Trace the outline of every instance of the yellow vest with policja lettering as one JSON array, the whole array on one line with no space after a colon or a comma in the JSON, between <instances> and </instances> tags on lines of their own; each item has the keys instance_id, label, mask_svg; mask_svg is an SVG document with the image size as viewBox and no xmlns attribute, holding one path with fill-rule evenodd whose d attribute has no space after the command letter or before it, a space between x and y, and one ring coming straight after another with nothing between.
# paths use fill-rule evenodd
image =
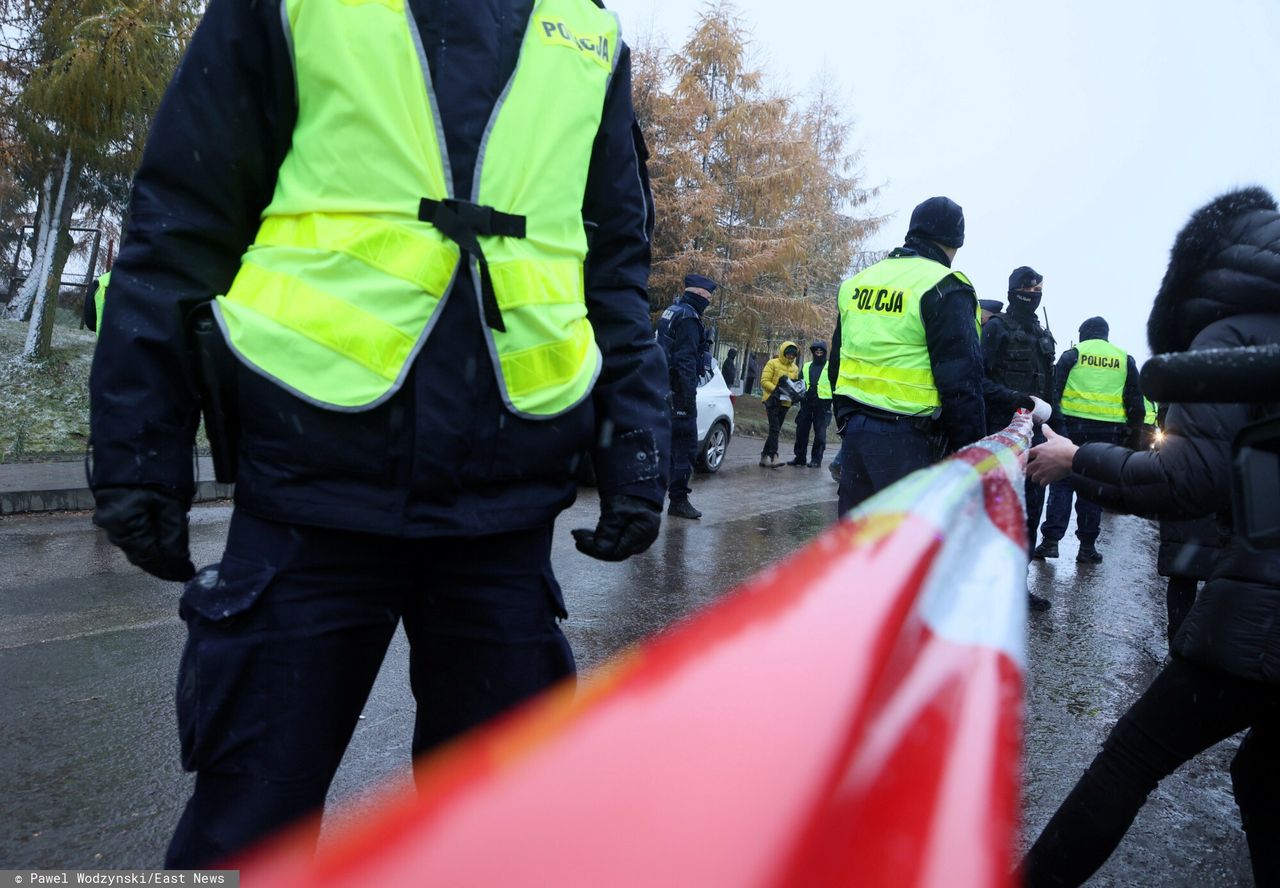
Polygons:
<instances>
[{"instance_id":1,"label":"yellow vest with policja lettering","mask_svg":"<svg viewBox=\"0 0 1280 888\"><path fill-rule=\"evenodd\" d=\"M933 375L920 306L922 296L950 275L968 285L966 276L938 262L917 255L883 259L842 284L837 297L841 331L839 374L835 393L892 413L915 416L933 414L940 408L940 400ZM975 330L980 332L980 312L975 301Z\"/></svg>"},{"instance_id":2,"label":"yellow vest with policja lettering","mask_svg":"<svg viewBox=\"0 0 1280 888\"><path fill-rule=\"evenodd\" d=\"M1103 339L1081 341L1076 347L1078 357L1067 378L1061 400L1060 409L1063 415L1105 422L1122 423L1127 420L1123 402L1123 392L1127 379L1128 353Z\"/></svg>"},{"instance_id":3,"label":"yellow vest with policja lettering","mask_svg":"<svg viewBox=\"0 0 1280 888\"><path fill-rule=\"evenodd\" d=\"M232 350L252 368L312 403L337 410L365 410L383 402L398 389L431 331L457 273L471 273L491 361L508 410L536 420L558 416L586 399L602 360L586 312L583 269L588 246L581 212L591 155L619 48L618 20L586 0L537 0L526 27L517 66L487 124L468 201L455 200L439 112L417 25L407 0L285 0L284 11L295 63L299 111L291 143L257 236L227 294L217 300L215 313Z\"/></svg>"}]
</instances>

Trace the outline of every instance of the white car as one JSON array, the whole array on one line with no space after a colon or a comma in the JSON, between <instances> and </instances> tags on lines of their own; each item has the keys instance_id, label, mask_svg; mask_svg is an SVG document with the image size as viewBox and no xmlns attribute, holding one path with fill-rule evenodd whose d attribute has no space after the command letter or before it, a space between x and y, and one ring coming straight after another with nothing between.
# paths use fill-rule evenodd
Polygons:
<instances>
[{"instance_id":1,"label":"white car","mask_svg":"<svg viewBox=\"0 0 1280 888\"><path fill-rule=\"evenodd\" d=\"M696 399L697 431L701 443L695 463L695 470L701 473L714 473L722 466L734 428L734 407L735 397L724 380L719 366L713 361L713 372L700 380Z\"/></svg>"}]
</instances>

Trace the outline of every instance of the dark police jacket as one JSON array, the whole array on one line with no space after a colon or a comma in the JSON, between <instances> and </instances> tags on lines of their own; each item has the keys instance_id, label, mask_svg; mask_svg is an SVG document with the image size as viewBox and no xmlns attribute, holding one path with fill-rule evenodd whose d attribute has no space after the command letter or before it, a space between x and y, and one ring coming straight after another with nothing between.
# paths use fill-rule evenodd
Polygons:
<instances>
[{"instance_id":1,"label":"dark police jacket","mask_svg":"<svg viewBox=\"0 0 1280 888\"><path fill-rule=\"evenodd\" d=\"M1280 343L1280 213L1261 209L1242 217L1229 211L1241 195L1227 195L1196 214L1176 241L1169 268L1147 325L1153 353ZM1156 518L1191 519L1215 514L1221 527L1231 529L1231 445L1238 431L1249 423L1280 411L1280 402L1268 405L1224 404L1172 404L1166 420L1166 437L1159 450L1133 451L1113 445L1087 444L1076 453L1071 477L1081 494L1112 508ZM1242 678L1280 683L1280 550L1249 551L1241 539L1232 537L1220 554L1207 582L1172 642L1173 653Z\"/></svg>"},{"instance_id":2,"label":"dark police jacket","mask_svg":"<svg viewBox=\"0 0 1280 888\"><path fill-rule=\"evenodd\" d=\"M934 381L941 401L940 429L945 435L952 450L958 449L983 437L986 433L985 410L983 391L983 362L981 348L975 329L977 306L974 288L949 275L921 297L921 311ZM950 266L950 262L942 249L929 242L910 239L905 246L894 251L892 257L918 255ZM827 361L827 371L834 392L838 381L841 338L840 321L838 317ZM833 408L839 428L857 408L853 399L837 394L833 398Z\"/></svg>"},{"instance_id":3,"label":"dark police jacket","mask_svg":"<svg viewBox=\"0 0 1280 888\"><path fill-rule=\"evenodd\" d=\"M660 316L655 336L667 358L669 383L673 409L693 414L696 410L696 394L707 342L702 316L709 302L696 294L686 292L680 295Z\"/></svg>"},{"instance_id":4,"label":"dark police jacket","mask_svg":"<svg viewBox=\"0 0 1280 888\"><path fill-rule=\"evenodd\" d=\"M652 213L643 146L632 110L629 50L624 45L608 92L591 162L582 216L595 227L586 270L587 309L604 362L591 398L549 422L520 419L504 409L485 349L471 276L458 274L431 334L398 393L378 408L354 413L314 408L241 366L237 383L241 425L236 505L266 519L401 536L472 535L544 525L575 499L574 469L582 453L591 450L602 494L633 494L661 504L666 489L660 455L669 438L662 355L653 342L646 295ZM212 0L160 105L135 181L126 234L111 278L113 306L99 338L91 379L93 486L149 486L189 497L193 489L192 444L197 421L192 362L184 341L184 317L193 305L227 290L273 194L277 168L288 150L297 113L291 55L281 22L281 0ZM476 0L467 4L410 0L433 79L456 193L471 194L475 159L492 108L514 68L532 0ZM361 158L352 158L350 175L359 177Z\"/></svg>"},{"instance_id":5,"label":"dark police jacket","mask_svg":"<svg viewBox=\"0 0 1280 888\"><path fill-rule=\"evenodd\" d=\"M1052 404L1055 345L1052 335L1041 326L1034 313L1021 312L1011 306L1009 311L992 316L982 328L982 348L987 382L984 386L987 415L987 433L993 433L1004 428L1018 409L1033 409L1032 395Z\"/></svg>"}]
</instances>

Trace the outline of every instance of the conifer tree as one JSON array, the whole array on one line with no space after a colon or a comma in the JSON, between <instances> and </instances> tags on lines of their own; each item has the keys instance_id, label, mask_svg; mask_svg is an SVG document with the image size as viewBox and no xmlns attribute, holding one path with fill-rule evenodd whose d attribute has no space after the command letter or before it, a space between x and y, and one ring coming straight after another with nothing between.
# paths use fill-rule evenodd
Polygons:
<instances>
[{"instance_id":1,"label":"conifer tree","mask_svg":"<svg viewBox=\"0 0 1280 888\"><path fill-rule=\"evenodd\" d=\"M657 310L679 290L684 273L698 272L714 276L722 285L716 321L721 334L746 345L778 336L804 335L834 327L836 287L852 265L854 255L882 221L864 211L875 190L863 186L856 153L850 149L851 126L829 92L820 89L807 104L767 86L764 72L750 64L748 34L732 6L722 1L705 7L688 40L675 53L648 46L633 52L634 101L650 152L650 171L657 211L650 299Z\"/></svg>"},{"instance_id":2,"label":"conifer tree","mask_svg":"<svg viewBox=\"0 0 1280 888\"><path fill-rule=\"evenodd\" d=\"M31 273L8 307L9 317L31 317L24 357L38 361L48 354L58 285L72 244L68 229L76 210L123 212L131 175L154 110L204 5L194 0L7 0L0 7L20 35L7 49L3 75L12 94L10 127L16 152L23 158L19 173L36 221Z\"/></svg>"}]
</instances>

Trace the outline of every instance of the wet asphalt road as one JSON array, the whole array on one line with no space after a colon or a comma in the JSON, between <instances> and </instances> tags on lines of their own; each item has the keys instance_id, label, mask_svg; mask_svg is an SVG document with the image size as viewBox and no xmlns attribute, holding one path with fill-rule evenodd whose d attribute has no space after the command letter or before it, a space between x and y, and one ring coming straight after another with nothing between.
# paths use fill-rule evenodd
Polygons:
<instances>
[{"instance_id":1,"label":"wet asphalt road","mask_svg":"<svg viewBox=\"0 0 1280 888\"><path fill-rule=\"evenodd\" d=\"M179 769L172 694L184 633L176 608L177 588L133 570L80 513L0 520L0 595L0 868L126 868L158 866L192 779ZM835 488L825 470L757 468L758 442L741 438L731 446L728 465L717 475L696 478L693 502L707 514L699 523L668 519L652 551L617 566L589 560L574 551L568 529L594 523L595 493L588 488L557 524L553 561L571 614L566 629L585 679L600 660L709 603L760 568L803 544L831 520ZM1111 724L1157 671L1165 654L1163 581L1154 576L1155 526L1136 518L1104 518L1104 565L1076 567L1074 537L1062 543L1063 558L1031 567L1032 588L1056 602L1051 612L1031 616L1028 641L1026 832L1030 842L1087 763ZM1234 739L1203 756L1160 786L1094 885L1228 886L1249 883L1247 855L1226 772ZM413 704L407 685L407 644L398 632L329 797L344 802L343 818L361 811L361 794L386 781L407 783ZM192 513L193 560L203 565L219 558L231 507L199 506Z\"/></svg>"}]
</instances>

